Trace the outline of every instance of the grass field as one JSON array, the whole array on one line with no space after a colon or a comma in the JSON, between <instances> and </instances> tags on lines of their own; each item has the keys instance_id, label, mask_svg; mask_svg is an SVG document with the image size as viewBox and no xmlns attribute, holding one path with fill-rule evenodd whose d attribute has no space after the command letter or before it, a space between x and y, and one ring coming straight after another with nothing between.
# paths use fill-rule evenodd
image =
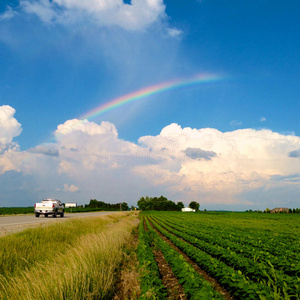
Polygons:
<instances>
[{"instance_id":1,"label":"grass field","mask_svg":"<svg viewBox=\"0 0 300 300\"><path fill-rule=\"evenodd\" d=\"M3 237L0 240L0 299L111 299L117 279L116 273L124 261L125 254L132 241L132 231L138 224L137 214L131 213L120 213L112 215L72 220L44 227L26 230L20 233Z\"/></svg>"}]
</instances>

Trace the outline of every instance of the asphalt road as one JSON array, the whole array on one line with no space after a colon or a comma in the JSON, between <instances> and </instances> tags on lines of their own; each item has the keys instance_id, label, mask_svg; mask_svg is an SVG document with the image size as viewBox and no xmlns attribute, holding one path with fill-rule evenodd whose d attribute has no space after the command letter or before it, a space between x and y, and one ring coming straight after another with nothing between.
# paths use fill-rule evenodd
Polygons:
<instances>
[{"instance_id":1,"label":"asphalt road","mask_svg":"<svg viewBox=\"0 0 300 300\"><path fill-rule=\"evenodd\" d=\"M0 217L0 237L12 233L17 232L33 227L37 226L41 224L65 221L73 218L77 218L90 217L110 214L118 212L89 212L85 213L65 213L65 216L62 218L58 217L54 218L50 215L47 219L43 216L36 218L34 214L30 215L3 216Z\"/></svg>"}]
</instances>

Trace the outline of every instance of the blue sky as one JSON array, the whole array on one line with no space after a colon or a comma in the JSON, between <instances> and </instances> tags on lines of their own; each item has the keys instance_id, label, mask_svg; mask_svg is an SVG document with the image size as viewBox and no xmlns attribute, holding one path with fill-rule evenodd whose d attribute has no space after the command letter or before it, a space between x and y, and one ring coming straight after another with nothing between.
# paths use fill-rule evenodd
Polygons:
<instances>
[{"instance_id":1,"label":"blue sky","mask_svg":"<svg viewBox=\"0 0 300 300\"><path fill-rule=\"evenodd\" d=\"M64 200L75 199L80 203L87 203L92 196L102 201L115 202L120 199L134 205L142 195L156 196L162 194L175 201L199 200L204 209L262 209L275 206L297 207L300 177L300 124L299 120L300 64L298 56L300 52L300 5L298 1L188 1L125 1L85 1L83 5L76 1L23 0L25 1L2 1L0 5L0 152L0 206L30 205L41 197L55 196ZM197 74L216 74L222 77L220 81L172 90L126 104L76 126L74 120L103 103L140 89L179 78L186 79ZM69 127L68 133L57 137L61 130ZM41 177L41 165L49 172ZM66 152L67 145L74 145L72 152ZM102 178L103 182L100 186L97 178ZM215 152L211 158L205 154Z\"/></svg>"}]
</instances>

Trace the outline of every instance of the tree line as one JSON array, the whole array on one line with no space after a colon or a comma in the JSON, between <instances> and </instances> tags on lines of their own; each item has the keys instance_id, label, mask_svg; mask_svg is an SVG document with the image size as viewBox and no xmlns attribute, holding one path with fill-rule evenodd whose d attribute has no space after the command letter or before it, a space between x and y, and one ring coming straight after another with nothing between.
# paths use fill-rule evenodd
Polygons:
<instances>
[{"instance_id":1,"label":"tree line","mask_svg":"<svg viewBox=\"0 0 300 300\"><path fill-rule=\"evenodd\" d=\"M120 210L125 211L129 210L129 207L127 203L125 202L113 204L102 202L104 201L99 201L95 199L91 199L89 203L85 205L85 208L96 208L100 210Z\"/></svg>"},{"instance_id":2,"label":"tree line","mask_svg":"<svg viewBox=\"0 0 300 300\"><path fill-rule=\"evenodd\" d=\"M177 204L171 200L169 200L165 197L164 196L156 197L151 197L145 196L147 197L141 197L138 201L137 203L139 208L140 209L144 211L181 211L181 209L185 207L184 206L183 202L177 202ZM189 207L198 211L200 206L198 202L192 201L189 206Z\"/></svg>"}]
</instances>

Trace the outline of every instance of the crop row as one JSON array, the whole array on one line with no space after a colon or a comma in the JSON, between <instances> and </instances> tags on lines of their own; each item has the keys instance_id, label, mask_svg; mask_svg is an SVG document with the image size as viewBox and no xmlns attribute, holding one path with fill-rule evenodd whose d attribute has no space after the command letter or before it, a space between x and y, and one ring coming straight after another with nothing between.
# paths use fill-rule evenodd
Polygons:
<instances>
[{"instance_id":1,"label":"crop row","mask_svg":"<svg viewBox=\"0 0 300 300\"><path fill-rule=\"evenodd\" d=\"M167 295L166 290L161 281L158 267L151 247L154 246L162 252L166 260L171 267L173 272L178 279L180 284L181 284L188 299L223 299L223 297L214 290L209 282L205 280L202 276L198 274L190 264L186 262L182 255L176 251L159 237L155 230L154 231L146 218L146 220L148 231L145 230L144 225L144 219L142 216L139 228L139 242L137 255L139 260L141 276L140 280L141 286L141 294L140 299L166 299Z\"/></svg>"},{"instance_id":2,"label":"crop row","mask_svg":"<svg viewBox=\"0 0 300 300\"><path fill-rule=\"evenodd\" d=\"M166 295L166 290L161 281L158 267L153 254L151 247L151 239L148 233L144 229L144 225L143 218L142 216L139 228L139 240L137 252L137 256L139 261L141 277L140 280L141 290L141 294L140 299L164 299Z\"/></svg>"},{"instance_id":3,"label":"crop row","mask_svg":"<svg viewBox=\"0 0 300 300\"><path fill-rule=\"evenodd\" d=\"M180 253L175 250L159 236L155 230L151 226L148 220L146 220L149 233L156 247L158 247L162 252L166 260L171 267L173 272L179 280L179 282L182 286L184 290L185 294L188 299L223 299L223 297L212 288L211 284L195 271L195 270L184 258Z\"/></svg>"},{"instance_id":4,"label":"crop row","mask_svg":"<svg viewBox=\"0 0 300 300\"><path fill-rule=\"evenodd\" d=\"M202 222L200 218L193 219L195 218L183 219L176 215L176 219L172 219L178 223L182 223L186 226L192 227L199 226L201 227L201 230L207 230L211 232L213 230L217 231L225 237L223 238L230 238L230 240L234 240L237 242L246 243L252 246L263 250L278 256L282 254L286 256L286 255L290 255L293 257L299 253L300 242L299 237L295 233L287 235L286 232L278 232L278 225L283 225L279 222L276 228L275 224L272 231L269 229L266 230L262 228L253 228L249 227L245 228L237 226L229 226L225 223L215 224L212 219L211 222ZM259 225L264 227L265 223L257 222L257 226ZM225 220L229 222L232 220ZM279 244L282 247L278 247Z\"/></svg>"},{"instance_id":5,"label":"crop row","mask_svg":"<svg viewBox=\"0 0 300 300\"><path fill-rule=\"evenodd\" d=\"M257 283L252 281L239 270L234 269L218 259L201 250L171 233L158 224L155 220L151 219L152 222L157 229L165 236L169 239L180 249L185 253L203 269L212 276L235 297L239 299L291 299L286 295L279 293L277 288L272 288L261 283Z\"/></svg>"},{"instance_id":6,"label":"crop row","mask_svg":"<svg viewBox=\"0 0 300 300\"><path fill-rule=\"evenodd\" d=\"M275 291L282 296L285 295L300 295L300 291L299 282L296 277L291 277L276 270L275 270L271 264L266 264L255 262L236 253L232 250L208 243L194 236L196 230L190 229L189 231L178 226L174 225L170 227L163 222L159 221L160 225L165 229L188 242L192 245L218 259L234 269L240 272L256 283L263 283L268 286L272 286Z\"/></svg>"},{"instance_id":7,"label":"crop row","mask_svg":"<svg viewBox=\"0 0 300 300\"><path fill-rule=\"evenodd\" d=\"M295 261L299 261L299 251L292 252L292 250L286 249L286 244L284 244L281 256L272 254L265 250L264 249L270 237L263 239L253 235L256 239L257 246L255 247L249 243L249 235L242 236L242 235L237 236L234 232L224 234L224 230L213 228L206 228L203 226L195 228L195 224L188 224L188 222L180 221L169 218L163 220L170 226L175 229L177 229L189 234L210 244L218 245L250 259L256 262L260 262L268 265L271 264L276 269L282 271L291 276L300 276L300 264L295 263ZM289 256L287 252L292 253ZM281 248L278 245L277 243L277 248Z\"/></svg>"}]
</instances>

